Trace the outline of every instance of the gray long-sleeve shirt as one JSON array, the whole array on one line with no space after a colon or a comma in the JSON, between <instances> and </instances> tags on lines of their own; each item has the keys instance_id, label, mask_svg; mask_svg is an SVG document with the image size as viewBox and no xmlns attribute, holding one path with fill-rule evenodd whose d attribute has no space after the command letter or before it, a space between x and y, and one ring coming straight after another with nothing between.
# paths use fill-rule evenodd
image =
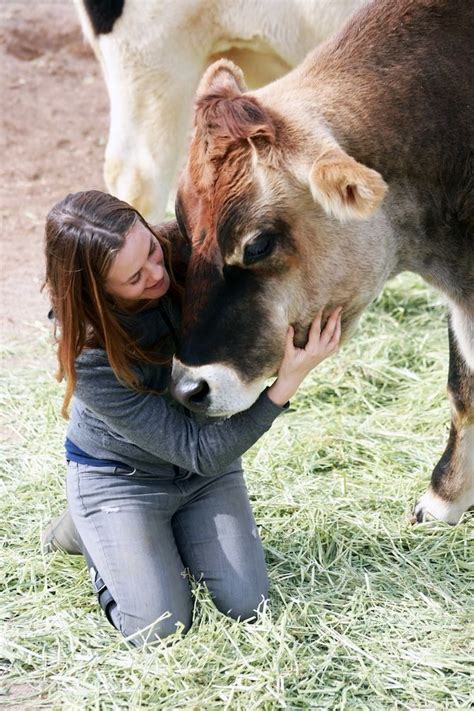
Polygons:
<instances>
[{"instance_id":1,"label":"gray long-sleeve shirt","mask_svg":"<svg viewBox=\"0 0 474 711\"><path fill-rule=\"evenodd\" d=\"M94 458L119 461L150 474L173 479L178 466L182 475L190 471L205 476L211 476L239 466L238 458L268 430L275 419L285 409L274 404L264 391L248 410L224 420L212 420L201 423L188 414L170 396L132 390L118 380L109 364L106 353L100 349L90 349L83 352L76 362L77 378L67 436L75 444ZM128 326L136 333L141 346L153 343L168 333L168 327L158 309L151 309L128 319ZM162 390L169 377L169 367L138 363L136 367L141 385L152 390ZM165 308L169 319L176 328L176 313L166 301L162 300L161 308Z\"/></svg>"}]
</instances>

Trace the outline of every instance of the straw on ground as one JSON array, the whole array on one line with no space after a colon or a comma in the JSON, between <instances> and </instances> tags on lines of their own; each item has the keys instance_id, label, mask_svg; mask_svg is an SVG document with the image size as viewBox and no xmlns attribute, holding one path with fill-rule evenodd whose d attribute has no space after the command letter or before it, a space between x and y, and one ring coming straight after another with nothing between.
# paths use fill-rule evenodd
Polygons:
<instances>
[{"instance_id":1,"label":"straw on ground","mask_svg":"<svg viewBox=\"0 0 474 711\"><path fill-rule=\"evenodd\" d=\"M61 392L50 367L43 366L51 347L44 326L33 326L28 357L35 356L37 366L10 367L3 373L2 400L6 430L2 456L2 590L0 594L2 687L1 703L22 708L112 709L119 708L253 709L294 708L439 709L467 708L472 704L474 543L472 516L455 528L440 524L411 527L406 523L413 501L427 486L431 469L445 446L449 413L445 392L447 365L446 314L433 293L414 276L404 275L391 283L366 315L355 339L335 357L319 367L294 400L291 414L283 416L245 458L249 489L264 543L271 582L270 605L255 626L235 623L217 613L204 590L197 588L195 624L190 634L174 643L140 651L130 649L98 611L82 560L58 554L43 557L39 545L40 530L64 505L63 422L58 415Z\"/></svg>"}]
</instances>

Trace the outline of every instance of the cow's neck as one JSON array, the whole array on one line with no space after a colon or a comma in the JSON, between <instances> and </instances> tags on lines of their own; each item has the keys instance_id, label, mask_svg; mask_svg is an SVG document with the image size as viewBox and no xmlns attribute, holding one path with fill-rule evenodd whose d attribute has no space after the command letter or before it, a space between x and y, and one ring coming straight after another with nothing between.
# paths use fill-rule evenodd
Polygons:
<instances>
[{"instance_id":1,"label":"cow's neck","mask_svg":"<svg viewBox=\"0 0 474 711\"><path fill-rule=\"evenodd\" d=\"M458 217L464 177L472 159L474 110L467 88L463 95L462 76L453 81L452 56L465 52L467 78L472 51L462 21L457 25L450 20L449 33L441 13L429 16L429 6L420 3L416 8L405 0L390 4L382 0L380 7L384 15L380 24L372 18L370 27L353 23L341 36L310 55L300 67L262 92L262 96L276 112L283 106L288 106L287 119L305 138L304 152L306 156L317 155L325 131L335 138L344 150L360 162L378 171L390 186L382 208L396 238L398 252L395 271L410 270L418 273L453 298L473 281L474 276L469 256L468 225L460 223ZM399 16L405 4L421 15L417 20L421 33L407 27ZM464 249L467 266L463 274L454 274L462 259ZM447 259L454 249L457 253L456 260ZM445 155L452 155L452 160L447 165ZM446 229L447 219L453 223Z\"/></svg>"}]
</instances>

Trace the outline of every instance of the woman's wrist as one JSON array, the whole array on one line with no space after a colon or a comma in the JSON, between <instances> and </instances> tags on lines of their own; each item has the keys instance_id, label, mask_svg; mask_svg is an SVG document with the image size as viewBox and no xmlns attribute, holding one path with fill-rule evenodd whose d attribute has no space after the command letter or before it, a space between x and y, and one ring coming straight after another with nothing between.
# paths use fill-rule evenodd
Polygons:
<instances>
[{"instance_id":1,"label":"woman's wrist","mask_svg":"<svg viewBox=\"0 0 474 711\"><path fill-rule=\"evenodd\" d=\"M283 382L278 378L270 387L267 391L267 396L271 399L273 403L281 407L285 405L296 392L299 386L300 382L292 382L287 379Z\"/></svg>"}]
</instances>

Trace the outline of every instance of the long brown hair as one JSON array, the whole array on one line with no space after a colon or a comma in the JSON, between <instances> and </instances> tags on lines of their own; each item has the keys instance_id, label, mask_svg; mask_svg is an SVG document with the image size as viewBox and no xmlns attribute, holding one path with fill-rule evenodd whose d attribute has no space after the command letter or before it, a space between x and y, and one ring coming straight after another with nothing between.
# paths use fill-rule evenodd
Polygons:
<instances>
[{"instance_id":1,"label":"long brown hair","mask_svg":"<svg viewBox=\"0 0 474 711\"><path fill-rule=\"evenodd\" d=\"M141 349L122 324L114 301L105 288L106 277L116 255L123 246L128 233L138 220L157 237L163 250L166 267L170 275L170 296L176 298L181 292L173 274L170 243L165 235L166 230L154 230L137 211L128 204L108 194L92 190L70 194L54 206L47 215L45 233L46 275L44 285L48 290L54 314L58 364L57 380L66 379L66 389L62 409L63 416L67 417L68 408L77 379L75 360L86 347L100 347L106 351L110 364L118 379L134 389L141 389L132 367L133 361L141 360L157 363L168 363L171 355L161 353L155 349Z\"/></svg>"}]
</instances>

